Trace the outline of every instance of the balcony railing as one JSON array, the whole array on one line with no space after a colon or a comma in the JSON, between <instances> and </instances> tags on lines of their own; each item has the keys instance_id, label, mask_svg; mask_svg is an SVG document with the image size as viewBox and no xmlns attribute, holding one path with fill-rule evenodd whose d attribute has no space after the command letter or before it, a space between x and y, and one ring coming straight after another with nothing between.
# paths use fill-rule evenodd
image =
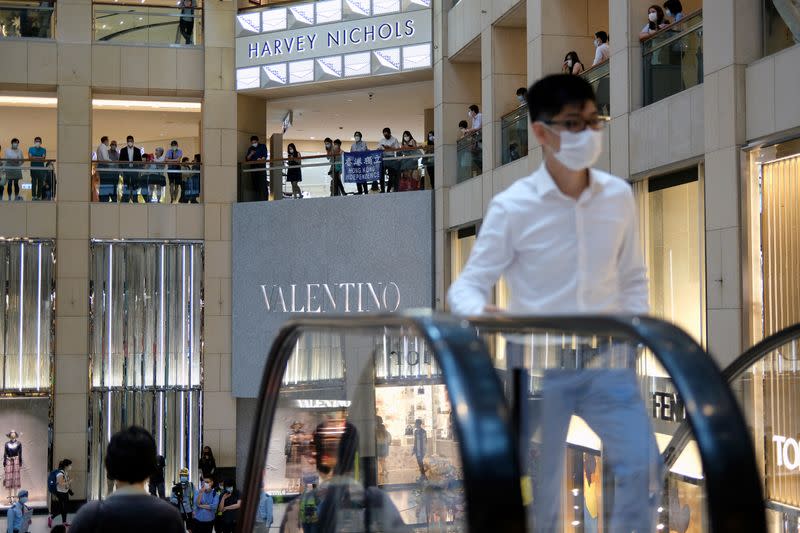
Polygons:
<instances>
[{"instance_id":1,"label":"balcony railing","mask_svg":"<svg viewBox=\"0 0 800 533\"><path fill-rule=\"evenodd\" d=\"M20 37L25 38L38 38L49 39L53 38L54 16L54 2L44 1L40 2L6 2L0 3L0 36L4 38Z\"/></svg>"},{"instance_id":2,"label":"balcony railing","mask_svg":"<svg viewBox=\"0 0 800 533\"><path fill-rule=\"evenodd\" d=\"M56 160L52 159L36 160L32 161L28 159L20 160L0 159L0 200L40 200L49 201L55 199L56 185L55 165Z\"/></svg>"},{"instance_id":3,"label":"balcony railing","mask_svg":"<svg viewBox=\"0 0 800 533\"><path fill-rule=\"evenodd\" d=\"M599 113L602 116L610 117L610 70L609 61L607 60L583 72L581 76L592 85L596 96L596 100Z\"/></svg>"},{"instance_id":4,"label":"balcony railing","mask_svg":"<svg viewBox=\"0 0 800 533\"><path fill-rule=\"evenodd\" d=\"M185 162L181 163L169 162L113 162L91 161L90 197L93 202L152 203L196 203L200 202L202 167L201 162Z\"/></svg>"},{"instance_id":5,"label":"balcony railing","mask_svg":"<svg viewBox=\"0 0 800 533\"><path fill-rule=\"evenodd\" d=\"M465 136L457 141L457 182L460 183L467 180L482 174L482 132L478 131Z\"/></svg>"},{"instance_id":6,"label":"balcony railing","mask_svg":"<svg viewBox=\"0 0 800 533\"><path fill-rule=\"evenodd\" d=\"M434 164L434 153L427 147L420 147L415 149L386 151L383 160L381 179L360 184L349 181L344 170L344 153L334 156L320 155L305 156L293 159L279 158L257 161L239 162L238 191L238 202L261 201L275 198L275 191L270 189L271 177L275 175L280 177L281 185L281 198L302 198L412 191L433 188ZM341 182L341 188L336 186Z\"/></svg>"},{"instance_id":7,"label":"balcony railing","mask_svg":"<svg viewBox=\"0 0 800 533\"><path fill-rule=\"evenodd\" d=\"M197 45L202 43L202 9L198 7L189 8L161 6L144 6L139 4L105 3L93 3L93 15L94 41L121 43L152 44L179 46Z\"/></svg>"},{"instance_id":8,"label":"balcony railing","mask_svg":"<svg viewBox=\"0 0 800 533\"><path fill-rule=\"evenodd\" d=\"M702 11L700 10L661 30L642 43L643 59L643 104L647 105L697 85L703 82L703 24Z\"/></svg>"},{"instance_id":9,"label":"balcony railing","mask_svg":"<svg viewBox=\"0 0 800 533\"><path fill-rule=\"evenodd\" d=\"M507 164L527 155L528 151L528 106L525 104L508 113L501 118L501 160L503 165Z\"/></svg>"}]
</instances>

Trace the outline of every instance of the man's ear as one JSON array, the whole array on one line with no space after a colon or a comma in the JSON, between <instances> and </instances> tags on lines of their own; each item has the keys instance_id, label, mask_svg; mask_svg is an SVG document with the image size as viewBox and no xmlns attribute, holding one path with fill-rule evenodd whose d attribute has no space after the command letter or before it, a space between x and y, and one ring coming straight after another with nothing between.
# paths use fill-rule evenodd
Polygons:
<instances>
[{"instance_id":1,"label":"man's ear","mask_svg":"<svg viewBox=\"0 0 800 533\"><path fill-rule=\"evenodd\" d=\"M537 121L538 122L532 122L530 126L534 137L539 145L547 144L546 142L548 138L548 131L546 127L542 123Z\"/></svg>"}]
</instances>

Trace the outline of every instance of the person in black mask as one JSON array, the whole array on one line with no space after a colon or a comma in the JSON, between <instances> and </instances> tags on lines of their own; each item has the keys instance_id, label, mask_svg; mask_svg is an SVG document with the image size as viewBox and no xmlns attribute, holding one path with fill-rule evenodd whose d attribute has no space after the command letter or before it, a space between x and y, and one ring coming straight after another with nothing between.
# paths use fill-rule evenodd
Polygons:
<instances>
[{"instance_id":1,"label":"person in black mask","mask_svg":"<svg viewBox=\"0 0 800 533\"><path fill-rule=\"evenodd\" d=\"M198 464L204 478L208 477L213 478L216 471L216 462L212 451L209 446L204 446Z\"/></svg>"},{"instance_id":2,"label":"person in black mask","mask_svg":"<svg viewBox=\"0 0 800 533\"><path fill-rule=\"evenodd\" d=\"M435 188L434 181L434 156L424 158L425 175L421 179L420 186L420 190L424 190L426 188L425 183L425 176L429 178L431 190ZM435 140L434 131L432 130L427 133L427 140L425 148L425 154L434 154L435 146Z\"/></svg>"}]
</instances>

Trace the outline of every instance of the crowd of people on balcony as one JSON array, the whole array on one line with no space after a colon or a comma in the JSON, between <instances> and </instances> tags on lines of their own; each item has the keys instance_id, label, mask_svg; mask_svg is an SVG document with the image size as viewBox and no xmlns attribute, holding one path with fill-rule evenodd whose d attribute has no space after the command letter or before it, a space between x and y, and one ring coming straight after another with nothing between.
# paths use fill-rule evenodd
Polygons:
<instances>
[{"instance_id":1,"label":"crowd of people on balcony","mask_svg":"<svg viewBox=\"0 0 800 533\"><path fill-rule=\"evenodd\" d=\"M651 5L648 9L648 21L642 29L639 36L640 41L644 41L650 38L657 32L675 22L679 22L683 17L683 7L680 0L668 0L663 3L663 7L656 5Z\"/></svg>"},{"instance_id":2,"label":"crowd of people on balcony","mask_svg":"<svg viewBox=\"0 0 800 533\"><path fill-rule=\"evenodd\" d=\"M200 192L200 175L201 155L196 153L191 161L184 153L177 140L172 140L167 151L162 147L156 147L152 153L146 153L144 148L137 147L133 135L127 135L125 147L119 148L116 140L109 140L108 136L102 136L93 158L96 162L93 178L93 189L97 194L97 200L101 202L144 203L197 203Z\"/></svg>"},{"instance_id":3,"label":"crowd of people on balcony","mask_svg":"<svg viewBox=\"0 0 800 533\"><path fill-rule=\"evenodd\" d=\"M2 160L0 160L0 200L5 199L6 193L8 201L19 201L23 199L20 193L20 181L24 179L24 171L29 171L31 180L31 200L47 200L52 199L54 188L54 172L52 162L47 161L47 149L43 147L41 137L36 136L32 145L28 147L27 152L23 151L20 145L20 140L16 138L11 139L10 144L2 153Z\"/></svg>"},{"instance_id":4,"label":"crowd of people on balcony","mask_svg":"<svg viewBox=\"0 0 800 533\"><path fill-rule=\"evenodd\" d=\"M23 4L18 7L12 7L8 3L0 9L0 34L4 37L51 38L51 22L55 0L39 0L37 7L31 7Z\"/></svg>"}]
</instances>

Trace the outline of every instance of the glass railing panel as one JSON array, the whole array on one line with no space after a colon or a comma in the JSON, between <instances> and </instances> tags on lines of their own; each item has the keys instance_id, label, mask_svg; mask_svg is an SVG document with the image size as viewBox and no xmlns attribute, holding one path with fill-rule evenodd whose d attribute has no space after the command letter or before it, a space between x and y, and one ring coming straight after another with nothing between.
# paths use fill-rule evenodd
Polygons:
<instances>
[{"instance_id":1,"label":"glass railing panel","mask_svg":"<svg viewBox=\"0 0 800 533\"><path fill-rule=\"evenodd\" d=\"M583 72L581 76L592 85L596 98L598 110L601 116L610 117L610 65L608 60L603 62Z\"/></svg>"},{"instance_id":2,"label":"glass railing panel","mask_svg":"<svg viewBox=\"0 0 800 533\"><path fill-rule=\"evenodd\" d=\"M55 2L43 1L44 2L9 1L0 3L0 38L11 38L15 37L52 39L54 34L54 22Z\"/></svg>"},{"instance_id":3,"label":"glass railing panel","mask_svg":"<svg viewBox=\"0 0 800 533\"><path fill-rule=\"evenodd\" d=\"M0 159L0 200L19 201L50 201L55 200L56 186L55 160L22 160Z\"/></svg>"},{"instance_id":4,"label":"glass railing panel","mask_svg":"<svg viewBox=\"0 0 800 533\"><path fill-rule=\"evenodd\" d=\"M121 43L154 44L185 46L202 44L202 8L188 7L145 6L137 4L103 3L93 3L94 19L94 41Z\"/></svg>"},{"instance_id":5,"label":"glass railing panel","mask_svg":"<svg viewBox=\"0 0 800 533\"><path fill-rule=\"evenodd\" d=\"M763 40L763 52L765 56L773 54L792 46L800 42L800 5L797 0L762 0Z\"/></svg>"},{"instance_id":6,"label":"glass railing panel","mask_svg":"<svg viewBox=\"0 0 800 533\"><path fill-rule=\"evenodd\" d=\"M745 415L756 446L756 459L762 473L770 533L794 531L790 524L793 515L796 528L800 498L800 419L800 331L799 323L771 337L746 352L726 370L730 378L731 386Z\"/></svg>"},{"instance_id":7,"label":"glass railing panel","mask_svg":"<svg viewBox=\"0 0 800 533\"><path fill-rule=\"evenodd\" d=\"M347 152L332 156L321 154L290 158L284 157L258 161L244 161L239 163L238 180L238 202L275 200L276 191L270 190L273 178L280 180L281 190L278 194L285 198L307 198L412 191L430 189L434 186L434 167L435 155L431 146L392 151Z\"/></svg>"},{"instance_id":8,"label":"glass railing panel","mask_svg":"<svg viewBox=\"0 0 800 533\"><path fill-rule=\"evenodd\" d=\"M363 329L305 329L298 335L282 377L264 461L261 499L273 499L274 529L284 531L412 531L416 530L465 531L465 504L461 458L452 420L453 407L430 345L413 329L399 327Z\"/></svg>"},{"instance_id":9,"label":"glass railing panel","mask_svg":"<svg viewBox=\"0 0 800 533\"><path fill-rule=\"evenodd\" d=\"M703 82L703 25L702 12L698 12L663 29L642 43L643 59L643 104L648 105L667 97L697 85Z\"/></svg>"},{"instance_id":10,"label":"glass railing panel","mask_svg":"<svg viewBox=\"0 0 800 533\"><path fill-rule=\"evenodd\" d=\"M477 176L483 173L482 162L482 132L479 131L469 134L458 140L457 145L457 182L459 183Z\"/></svg>"},{"instance_id":11,"label":"glass railing panel","mask_svg":"<svg viewBox=\"0 0 800 533\"><path fill-rule=\"evenodd\" d=\"M95 202L152 203L197 203L201 202L202 163L198 161L177 163L140 161L130 162L105 162L91 161L90 189L91 201Z\"/></svg>"},{"instance_id":12,"label":"glass railing panel","mask_svg":"<svg viewBox=\"0 0 800 533\"><path fill-rule=\"evenodd\" d=\"M485 341L517 420L523 472L529 477L534 502L529 509L529 531L714 531L711 509L712 496L697 440L688 422L690 409L684 401L685 381L677 382L664 366L664 348L644 343L643 338L609 324L594 327L583 324L578 329L558 328L552 320L545 326L524 326L525 320L506 318L495 320L488 318L474 322ZM708 356L686 336L671 341L675 351L694 351L722 388L725 383ZM758 484L753 468L750 488ZM698 413L695 405L694 417L703 417L707 413ZM698 374L699 370L692 365L691 372Z\"/></svg>"},{"instance_id":13,"label":"glass railing panel","mask_svg":"<svg viewBox=\"0 0 800 533\"><path fill-rule=\"evenodd\" d=\"M514 161L528 155L528 105L524 104L501 118L501 160L503 165Z\"/></svg>"}]
</instances>

